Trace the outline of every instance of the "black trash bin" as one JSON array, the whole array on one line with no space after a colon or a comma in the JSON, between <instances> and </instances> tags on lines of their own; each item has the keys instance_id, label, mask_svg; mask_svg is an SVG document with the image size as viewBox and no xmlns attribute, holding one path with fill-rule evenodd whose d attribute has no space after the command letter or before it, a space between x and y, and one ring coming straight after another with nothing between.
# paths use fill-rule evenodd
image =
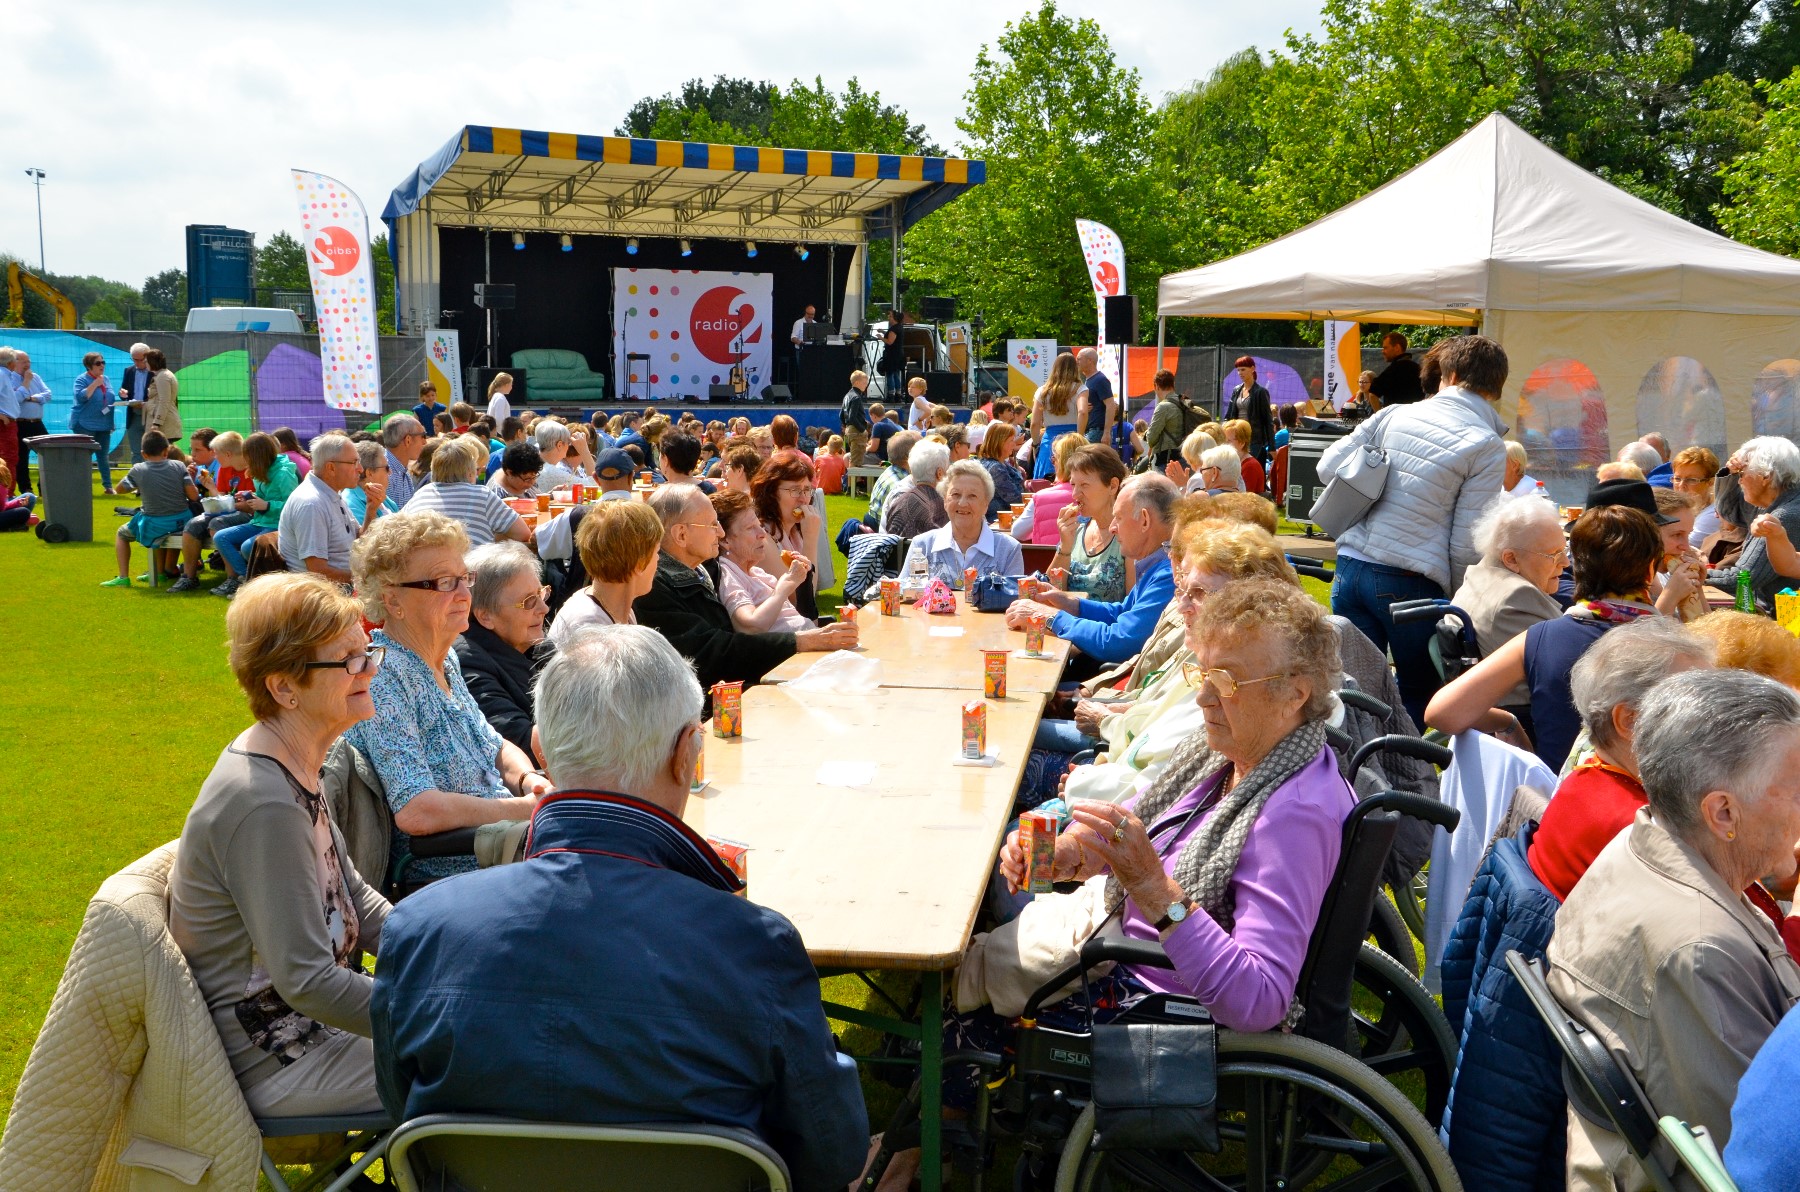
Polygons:
<instances>
[{"instance_id":1,"label":"black trash bin","mask_svg":"<svg viewBox=\"0 0 1800 1192\"><path fill-rule=\"evenodd\" d=\"M23 442L39 455L38 489L45 506L37 532L46 542L93 541L92 459L99 446L95 439L81 433L31 437Z\"/></svg>"}]
</instances>

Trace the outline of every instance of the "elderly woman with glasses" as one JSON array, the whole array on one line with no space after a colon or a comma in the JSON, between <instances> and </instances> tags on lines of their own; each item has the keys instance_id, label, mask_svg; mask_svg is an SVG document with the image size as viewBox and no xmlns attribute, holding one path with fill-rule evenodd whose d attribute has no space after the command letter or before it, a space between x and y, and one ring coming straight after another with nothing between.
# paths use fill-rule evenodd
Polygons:
<instances>
[{"instance_id":1,"label":"elderly woman with glasses","mask_svg":"<svg viewBox=\"0 0 1800 1192\"><path fill-rule=\"evenodd\" d=\"M1206 595L1190 625L1194 657L1186 669L1203 721L1143 792L1121 802L1072 801L1073 823L1056 838L1053 879L1085 883L1075 894L1037 896L1011 925L974 941L957 980L957 1006L964 1012L991 1003L993 1015L963 1018L960 1045L998 1043L1005 1015L1017 1015L1033 989L1065 966L1083 940L1118 913L1125 937L1162 942L1174 969L1117 968L1101 981L1108 1016L1159 990L1194 996L1223 1026L1261 1032L1293 1020L1300 967L1339 856L1343 821L1355 803L1324 735L1341 666L1338 638L1325 610L1292 583L1246 578ZM1073 925L1067 954L1039 959L1017 952L1020 939L1040 938L1031 919ZM1024 859L1014 832L1002 849L1000 871L1014 890L1024 883ZM1043 1013L1043 1021L1080 1020L1086 1000L1080 995Z\"/></svg>"},{"instance_id":2,"label":"elderly woman with glasses","mask_svg":"<svg viewBox=\"0 0 1800 1192\"><path fill-rule=\"evenodd\" d=\"M394 816L394 853L405 854L409 836L529 817L539 794L550 788L525 751L503 737L488 721L464 679L453 645L470 626L472 576L465 561L470 548L464 526L440 513L409 510L379 520L358 539L353 551L354 586L367 620L380 626L373 639L388 649L386 664L372 691L377 714L348 731L345 739L363 753L379 773ZM404 890L475 867L472 857L414 859L400 879Z\"/></svg>"},{"instance_id":3,"label":"elderly woman with glasses","mask_svg":"<svg viewBox=\"0 0 1800 1192\"><path fill-rule=\"evenodd\" d=\"M1761 878L1792 879L1796 869L1795 841L1800 838L1800 696L1772 679L1735 670L1691 670L1660 681L1639 703L1634 734L1636 765L1649 804L1596 857L1562 905L1548 951L1550 989L1567 1012L1599 1039L1640 1084L1655 1111L1707 1129L1721 1147L1731 1141L1733 1096L1753 1056L1800 997L1800 972L1770 918L1741 893ZM1568 1186L1646 1189L1653 1186L1620 1137L1569 1111Z\"/></svg>"},{"instance_id":4,"label":"elderly woman with glasses","mask_svg":"<svg viewBox=\"0 0 1800 1192\"><path fill-rule=\"evenodd\" d=\"M206 1003L248 1106L257 1117L375 1112L381 1109L375 1086L370 1014L372 980L360 965L360 953L377 951L389 904L356 872L319 782L327 752L342 732L376 713L370 686L381 670L384 649L368 643L357 602L321 576L292 572L258 578L242 587L226 615L230 665L255 721L224 748L187 815L169 880L169 926Z\"/></svg>"},{"instance_id":5,"label":"elderly woman with glasses","mask_svg":"<svg viewBox=\"0 0 1800 1192\"><path fill-rule=\"evenodd\" d=\"M1748 525L1749 538L1736 565L1712 570L1707 577L1708 583L1733 592L1739 572L1749 572L1756 601L1764 611L1772 609L1777 591L1800 582L1800 551L1794 544L1800 537L1800 448L1783 437L1761 436L1746 441L1731 458L1727 465L1736 476L1745 502L1764 512Z\"/></svg>"},{"instance_id":6,"label":"elderly woman with glasses","mask_svg":"<svg viewBox=\"0 0 1800 1192\"><path fill-rule=\"evenodd\" d=\"M1716 479L1720 468L1718 457L1708 448L1696 445L1684 448L1670 459L1672 488L1694 502L1697 514L1688 545L1699 551L1706 539L1721 529L1721 519L1714 504Z\"/></svg>"},{"instance_id":7,"label":"elderly woman with glasses","mask_svg":"<svg viewBox=\"0 0 1800 1192\"><path fill-rule=\"evenodd\" d=\"M359 467L359 483L342 492L345 502L360 527L371 520L367 515L370 502L375 501L377 518L398 512L401 506L389 492L391 481L390 454L380 441L360 441L355 444Z\"/></svg>"},{"instance_id":8,"label":"elderly woman with glasses","mask_svg":"<svg viewBox=\"0 0 1800 1192\"><path fill-rule=\"evenodd\" d=\"M492 727L529 756L534 719L532 687L538 671L553 651L544 633L549 588L543 584L539 559L520 543L489 543L470 552L465 561L472 578L470 624L453 646L467 686Z\"/></svg>"}]
</instances>

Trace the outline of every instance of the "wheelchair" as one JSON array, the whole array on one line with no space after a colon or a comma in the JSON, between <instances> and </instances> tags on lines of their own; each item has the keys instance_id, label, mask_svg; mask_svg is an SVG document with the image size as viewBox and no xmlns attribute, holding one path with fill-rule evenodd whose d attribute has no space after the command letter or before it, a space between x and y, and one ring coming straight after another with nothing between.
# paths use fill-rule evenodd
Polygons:
<instances>
[{"instance_id":1,"label":"wheelchair","mask_svg":"<svg viewBox=\"0 0 1800 1192\"><path fill-rule=\"evenodd\" d=\"M1461 1185L1432 1123L1393 1080L1415 1073L1433 1118L1441 1116L1455 1050L1441 1012L1399 963L1365 942L1388 855L1402 820L1410 817L1453 830L1460 817L1456 810L1421 796L1388 790L1361 800L1345 820L1341 856L1311 937L1296 989L1306 1011L1294 1034L1216 1030L1218 1151L1134 1151L1095 1148L1091 1033L1041 1024L1038 1010L1076 981L1085 992L1089 970L1107 960L1142 967L1172 967L1160 943L1111 937L1090 938L1073 964L1036 990L1019 1018L1007 1055L968 1051L946 1054L944 1067L972 1066L980 1073L973 1115L965 1122L945 1122L946 1154L973 1174L977 1190L999 1135L1016 1140L1021 1153L1011 1181L1017 1190L1190 1189L1200 1192L1265 1189L1410 1189L1416 1192L1459 1192ZM1190 997L1152 993L1112 1021L1119 1023L1209 1024L1208 1011ZM920 1099L916 1082L891 1121L861 1187L874 1188L894 1153L915 1143ZM1415 738L1385 736L1358 749L1352 772L1380 751L1395 751L1438 760L1448 752ZM1378 1014L1359 1013L1355 994L1361 980L1393 993Z\"/></svg>"},{"instance_id":2,"label":"wheelchair","mask_svg":"<svg viewBox=\"0 0 1800 1192\"><path fill-rule=\"evenodd\" d=\"M1430 656L1442 682L1448 683L1470 670L1482 659L1471 616L1447 600L1438 597L1397 602L1390 605L1390 616L1395 624L1406 624L1423 621L1434 621L1434 633L1428 645Z\"/></svg>"}]
</instances>

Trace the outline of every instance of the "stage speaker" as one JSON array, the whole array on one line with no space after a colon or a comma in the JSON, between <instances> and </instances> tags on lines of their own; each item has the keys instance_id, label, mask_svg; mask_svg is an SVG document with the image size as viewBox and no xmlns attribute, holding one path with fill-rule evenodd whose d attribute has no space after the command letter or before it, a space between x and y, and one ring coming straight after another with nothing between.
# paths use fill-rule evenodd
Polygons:
<instances>
[{"instance_id":1,"label":"stage speaker","mask_svg":"<svg viewBox=\"0 0 1800 1192\"><path fill-rule=\"evenodd\" d=\"M934 370L926 373L927 397L934 404L949 406L960 403L962 397L963 383L962 374L946 370Z\"/></svg>"},{"instance_id":2,"label":"stage speaker","mask_svg":"<svg viewBox=\"0 0 1800 1192\"><path fill-rule=\"evenodd\" d=\"M793 400L793 392L789 385L783 384L772 384L765 387L762 391L763 400L789 402Z\"/></svg>"},{"instance_id":3,"label":"stage speaker","mask_svg":"<svg viewBox=\"0 0 1800 1192\"><path fill-rule=\"evenodd\" d=\"M487 388L495 376L502 372L508 373L515 382L508 399L517 411L524 406L528 392L527 381L527 370L522 368L497 368L478 366L468 366L465 387L466 400L480 413L487 411Z\"/></svg>"},{"instance_id":4,"label":"stage speaker","mask_svg":"<svg viewBox=\"0 0 1800 1192\"><path fill-rule=\"evenodd\" d=\"M957 310L957 300L953 297L934 297L922 297L919 301L920 316L926 321L941 322L955 320Z\"/></svg>"},{"instance_id":5,"label":"stage speaker","mask_svg":"<svg viewBox=\"0 0 1800 1192\"><path fill-rule=\"evenodd\" d=\"M731 384L714 384L709 386L706 398L709 402L730 401L735 397L735 390Z\"/></svg>"},{"instance_id":6,"label":"stage speaker","mask_svg":"<svg viewBox=\"0 0 1800 1192\"><path fill-rule=\"evenodd\" d=\"M1111 345L1134 345L1138 338L1138 299L1134 294L1106 296L1104 303L1106 330L1106 344Z\"/></svg>"},{"instance_id":7,"label":"stage speaker","mask_svg":"<svg viewBox=\"0 0 1800 1192\"><path fill-rule=\"evenodd\" d=\"M474 283L473 288L473 299L474 305L485 310L515 310L516 300L516 288L514 284Z\"/></svg>"}]
</instances>

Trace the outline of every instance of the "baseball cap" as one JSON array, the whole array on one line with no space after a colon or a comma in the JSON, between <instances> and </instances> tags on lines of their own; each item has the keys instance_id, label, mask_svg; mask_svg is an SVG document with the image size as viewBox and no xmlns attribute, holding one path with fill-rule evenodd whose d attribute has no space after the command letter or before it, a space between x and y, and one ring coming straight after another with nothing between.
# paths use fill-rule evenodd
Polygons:
<instances>
[{"instance_id":1,"label":"baseball cap","mask_svg":"<svg viewBox=\"0 0 1800 1192\"><path fill-rule=\"evenodd\" d=\"M598 480L616 480L631 475L636 469L631 456L622 449L610 448L600 452L595 458L594 473Z\"/></svg>"},{"instance_id":2,"label":"baseball cap","mask_svg":"<svg viewBox=\"0 0 1800 1192\"><path fill-rule=\"evenodd\" d=\"M1652 486L1644 481L1621 478L1597 483L1590 488L1585 508L1592 509L1604 506L1622 506L1636 509L1649 515L1658 526L1674 524L1678 520L1659 513Z\"/></svg>"}]
</instances>

